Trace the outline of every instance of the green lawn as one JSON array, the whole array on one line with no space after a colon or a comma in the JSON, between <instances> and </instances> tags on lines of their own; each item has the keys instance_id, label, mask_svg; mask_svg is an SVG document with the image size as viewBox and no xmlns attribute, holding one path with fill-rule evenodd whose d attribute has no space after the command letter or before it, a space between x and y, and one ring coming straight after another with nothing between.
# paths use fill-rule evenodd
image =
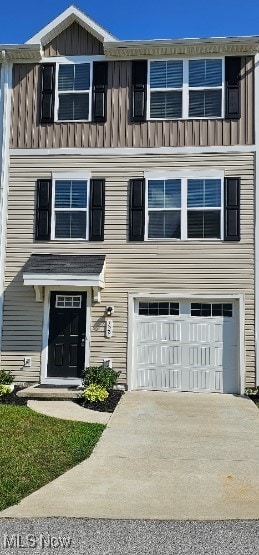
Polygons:
<instances>
[{"instance_id":1,"label":"green lawn","mask_svg":"<svg viewBox=\"0 0 259 555\"><path fill-rule=\"evenodd\" d=\"M89 456L102 433L104 426L99 424L91 424L61 420L37 414L25 406L0 405L0 510L17 503L24 497L60 475Z\"/></svg>"}]
</instances>

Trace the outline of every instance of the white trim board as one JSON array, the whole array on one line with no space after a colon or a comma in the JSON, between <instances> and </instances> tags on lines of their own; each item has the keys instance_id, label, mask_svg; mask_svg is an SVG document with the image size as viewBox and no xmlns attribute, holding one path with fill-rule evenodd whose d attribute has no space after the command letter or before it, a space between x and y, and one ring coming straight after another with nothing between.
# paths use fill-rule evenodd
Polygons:
<instances>
[{"instance_id":1,"label":"white trim board","mask_svg":"<svg viewBox=\"0 0 259 555\"><path fill-rule=\"evenodd\" d=\"M239 372L240 394L243 395L245 388L245 311L244 294L214 294L213 292L210 294L203 294L197 293L189 294L185 292L180 292L174 293L173 291L170 293L141 292L133 293L128 294L128 334L127 357L127 375L128 389L133 390L134 351L134 308L135 300L140 299L173 300L193 300L197 302L200 300L209 300L218 302L227 300L232 301L238 301L239 307L239 340L240 344L239 349Z\"/></svg>"},{"instance_id":2,"label":"white trim board","mask_svg":"<svg viewBox=\"0 0 259 555\"><path fill-rule=\"evenodd\" d=\"M213 146L189 147L154 147L147 148L119 148L115 147L107 148L62 148L16 149L10 149L10 156L73 156L77 155L88 156L105 156L109 155L114 156L131 156L154 155L201 154L220 154L239 153L241 154L255 152L257 147L254 145Z\"/></svg>"},{"instance_id":3,"label":"white trim board","mask_svg":"<svg viewBox=\"0 0 259 555\"><path fill-rule=\"evenodd\" d=\"M100 274L61 274L54 274L25 273L23 274L24 286L52 286L54 287L59 285L65 287L68 285L74 286L75 288L80 287L99 287L103 289L105 287L104 274L104 268Z\"/></svg>"}]
</instances>

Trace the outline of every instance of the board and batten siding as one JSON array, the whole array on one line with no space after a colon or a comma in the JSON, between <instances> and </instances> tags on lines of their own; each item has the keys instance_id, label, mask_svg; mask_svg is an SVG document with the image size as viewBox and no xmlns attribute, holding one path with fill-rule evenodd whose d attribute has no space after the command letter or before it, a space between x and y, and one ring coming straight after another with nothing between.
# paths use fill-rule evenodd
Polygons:
<instances>
[{"instance_id":1,"label":"board and batten siding","mask_svg":"<svg viewBox=\"0 0 259 555\"><path fill-rule=\"evenodd\" d=\"M50 42L43 47L44 56L63 56L96 55L104 55L103 44L96 38L92 34L88 32L81 26L75 22L68 27Z\"/></svg>"},{"instance_id":2,"label":"board and batten siding","mask_svg":"<svg viewBox=\"0 0 259 555\"><path fill-rule=\"evenodd\" d=\"M245 293L246 385L255 385L254 320L254 155L250 153L232 154L181 155L173 156L160 155L131 157L127 156L58 156L12 156L10 163L10 177L6 265L6 279L4 301L4 320L2 350L2 367L14 370L18 379L24 381L37 381L39 377L42 339L43 303L36 303L33 288L22 286L22 268L32 253L81 254L106 254L106 285L101 295L101 304L93 304L91 322L91 364L100 364L103 358L112 358L114 367L122 372L121 381L126 382L128 306L128 294L141 292L164 293L177 293L224 294ZM188 167L194 169L218 168L225 171L225 176L241 176L241 242L193 241L153 241L136 243L128 241L128 207L129 179L133 177L143 177L144 171L153 169L176 170ZM51 171L67 171L92 171L92 176L106 178L105 241L97 243L52 241L48 242L34 242L36 178L51 178ZM104 337L104 313L106 305L114 305L114 332L111 340ZM32 367L26 369L22 367L24 356L32 356Z\"/></svg>"},{"instance_id":3,"label":"board and batten siding","mask_svg":"<svg viewBox=\"0 0 259 555\"><path fill-rule=\"evenodd\" d=\"M108 61L107 120L106 124L94 123L64 123L40 124L39 119L40 90L39 85L40 66L32 64L14 64L13 71L13 89L11 127L11 148L58 148L75 147L79 148L116 147L165 147L245 145L254 143L254 60L252 56L241 58L241 118L237 120L224 120L220 119L200 120L148 121L141 123L132 123L130 117L131 65L131 61Z\"/></svg>"}]
</instances>

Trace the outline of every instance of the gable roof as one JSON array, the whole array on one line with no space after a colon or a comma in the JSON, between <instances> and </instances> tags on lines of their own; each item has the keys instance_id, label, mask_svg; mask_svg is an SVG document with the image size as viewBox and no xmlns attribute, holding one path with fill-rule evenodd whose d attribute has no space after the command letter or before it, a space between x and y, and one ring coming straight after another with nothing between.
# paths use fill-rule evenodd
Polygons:
<instances>
[{"instance_id":1,"label":"gable roof","mask_svg":"<svg viewBox=\"0 0 259 555\"><path fill-rule=\"evenodd\" d=\"M116 41L117 39L102 27L73 5L68 8L32 37L24 44L33 44L40 43L43 45L47 44L74 22L76 22L100 41L104 42Z\"/></svg>"}]
</instances>

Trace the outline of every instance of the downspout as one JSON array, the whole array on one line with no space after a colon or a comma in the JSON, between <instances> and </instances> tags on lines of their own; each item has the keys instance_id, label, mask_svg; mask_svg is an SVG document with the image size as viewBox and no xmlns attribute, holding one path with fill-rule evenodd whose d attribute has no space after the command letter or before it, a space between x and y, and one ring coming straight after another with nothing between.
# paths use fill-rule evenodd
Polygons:
<instances>
[{"instance_id":1,"label":"downspout","mask_svg":"<svg viewBox=\"0 0 259 555\"><path fill-rule=\"evenodd\" d=\"M8 63L5 50L2 51L1 84L0 111L0 198L0 356L1 356L3 321L4 291L5 269L6 241L7 215L8 203L9 166L10 140L10 127L11 105L12 75L12 64Z\"/></svg>"},{"instance_id":2,"label":"downspout","mask_svg":"<svg viewBox=\"0 0 259 555\"><path fill-rule=\"evenodd\" d=\"M255 120L255 352L256 374L256 386L259 386L259 52L255 56L255 72L254 90Z\"/></svg>"}]
</instances>

